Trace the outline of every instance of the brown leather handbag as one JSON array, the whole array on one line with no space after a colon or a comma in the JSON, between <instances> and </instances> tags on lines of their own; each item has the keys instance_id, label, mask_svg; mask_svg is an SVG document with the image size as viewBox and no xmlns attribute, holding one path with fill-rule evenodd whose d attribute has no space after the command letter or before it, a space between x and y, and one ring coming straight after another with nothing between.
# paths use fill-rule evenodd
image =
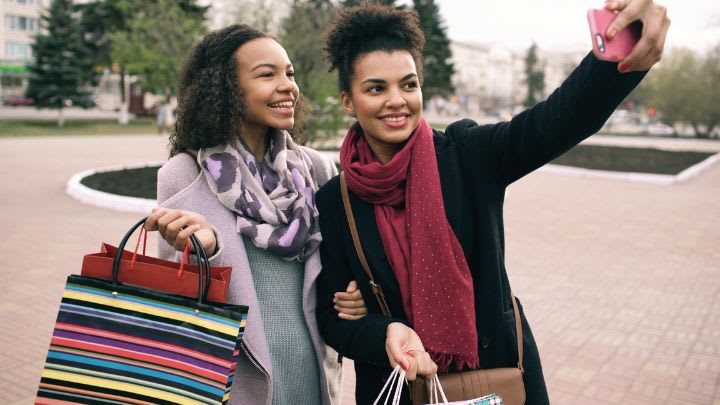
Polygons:
<instances>
[{"instance_id":1,"label":"brown leather handbag","mask_svg":"<svg viewBox=\"0 0 720 405\"><path fill-rule=\"evenodd\" d=\"M511 293L516 329L518 352L518 363L517 367L471 370L438 374L440 383L449 401L469 400L491 394L496 394L501 397L504 405L525 405L526 395L523 379L523 349L521 320L516 299ZM340 173L340 184L343 203L357 255L369 279L370 285L384 315L391 316L381 286L375 281L365 256L360 241L350 203L346 179L344 173ZM424 378L419 378L410 384L410 391L412 400L415 405L427 404L430 400L429 388Z\"/></svg>"}]
</instances>

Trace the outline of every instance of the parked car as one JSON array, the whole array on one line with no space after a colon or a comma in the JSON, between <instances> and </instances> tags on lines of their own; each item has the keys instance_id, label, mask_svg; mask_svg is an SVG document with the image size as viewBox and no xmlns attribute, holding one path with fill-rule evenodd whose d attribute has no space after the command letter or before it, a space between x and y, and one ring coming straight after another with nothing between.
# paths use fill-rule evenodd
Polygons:
<instances>
[{"instance_id":1,"label":"parked car","mask_svg":"<svg viewBox=\"0 0 720 405\"><path fill-rule=\"evenodd\" d=\"M3 106L30 106L34 105L34 100L31 98L20 96L10 96L3 98Z\"/></svg>"},{"instance_id":2,"label":"parked car","mask_svg":"<svg viewBox=\"0 0 720 405\"><path fill-rule=\"evenodd\" d=\"M673 135L674 131L673 127L657 122L659 123L653 123L647 126L647 133L650 135L655 135L664 136Z\"/></svg>"}]
</instances>

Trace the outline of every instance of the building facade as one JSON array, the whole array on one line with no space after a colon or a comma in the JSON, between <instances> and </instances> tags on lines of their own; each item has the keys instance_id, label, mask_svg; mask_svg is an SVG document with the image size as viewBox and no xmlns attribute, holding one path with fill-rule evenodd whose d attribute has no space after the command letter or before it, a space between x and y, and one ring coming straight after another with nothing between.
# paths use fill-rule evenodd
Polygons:
<instances>
[{"instance_id":1,"label":"building facade","mask_svg":"<svg viewBox=\"0 0 720 405\"><path fill-rule=\"evenodd\" d=\"M527 86L525 82L525 52L517 52L502 44L481 44L453 41L451 45L452 59L455 69L453 83L456 90L456 99L461 101L460 112L468 114L486 114L504 118L521 108L527 93ZM582 51L560 51L548 52L540 50L539 57L545 76L545 86L543 96L547 97L555 88L559 86L572 69L582 58L586 52Z\"/></svg>"},{"instance_id":2,"label":"building facade","mask_svg":"<svg viewBox=\"0 0 720 405\"><path fill-rule=\"evenodd\" d=\"M40 29L40 19L43 9L49 6L50 0L0 0L0 17L2 21L0 28L0 96L8 96L21 95L27 83L27 66L32 59L32 49L33 37Z\"/></svg>"}]
</instances>

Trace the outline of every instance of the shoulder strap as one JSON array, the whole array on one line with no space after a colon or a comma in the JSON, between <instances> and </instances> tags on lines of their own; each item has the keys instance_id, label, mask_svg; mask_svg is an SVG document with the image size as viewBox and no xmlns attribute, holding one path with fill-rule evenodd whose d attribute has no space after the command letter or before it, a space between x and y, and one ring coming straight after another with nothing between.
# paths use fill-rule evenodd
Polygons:
<instances>
[{"instance_id":1,"label":"shoulder strap","mask_svg":"<svg viewBox=\"0 0 720 405\"><path fill-rule=\"evenodd\" d=\"M391 316L381 286L375 282L374 278L371 271L363 251L359 238L353 214L350 203L345 173L344 172L340 174L340 184L343 203L350 229L355 249L359 259L370 281L370 285L384 315Z\"/></svg>"},{"instance_id":2,"label":"shoulder strap","mask_svg":"<svg viewBox=\"0 0 720 405\"><path fill-rule=\"evenodd\" d=\"M518 367L522 374L524 373L523 362L523 335L522 326L517 300L512 291L510 291L512 302L515 319L516 327L517 344L518 350Z\"/></svg>"}]
</instances>

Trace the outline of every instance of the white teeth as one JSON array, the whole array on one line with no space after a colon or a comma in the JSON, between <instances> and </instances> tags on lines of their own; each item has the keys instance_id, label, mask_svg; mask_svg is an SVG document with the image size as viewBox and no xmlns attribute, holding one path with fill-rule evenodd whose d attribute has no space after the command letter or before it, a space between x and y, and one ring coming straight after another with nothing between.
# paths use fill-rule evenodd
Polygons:
<instances>
[{"instance_id":1,"label":"white teeth","mask_svg":"<svg viewBox=\"0 0 720 405\"><path fill-rule=\"evenodd\" d=\"M401 116L397 117L384 117L380 119L384 121L395 122L399 122L404 120L408 117L404 116Z\"/></svg>"},{"instance_id":2,"label":"white teeth","mask_svg":"<svg viewBox=\"0 0 720 405\"><path fill-rule=\"evenodd\" d=\"M282 101L284 102L272 103L274 104L269 104L270 107L275 108L289 108L293 107L293 102L291 101Z\"/></svg>"}]
</instances>

